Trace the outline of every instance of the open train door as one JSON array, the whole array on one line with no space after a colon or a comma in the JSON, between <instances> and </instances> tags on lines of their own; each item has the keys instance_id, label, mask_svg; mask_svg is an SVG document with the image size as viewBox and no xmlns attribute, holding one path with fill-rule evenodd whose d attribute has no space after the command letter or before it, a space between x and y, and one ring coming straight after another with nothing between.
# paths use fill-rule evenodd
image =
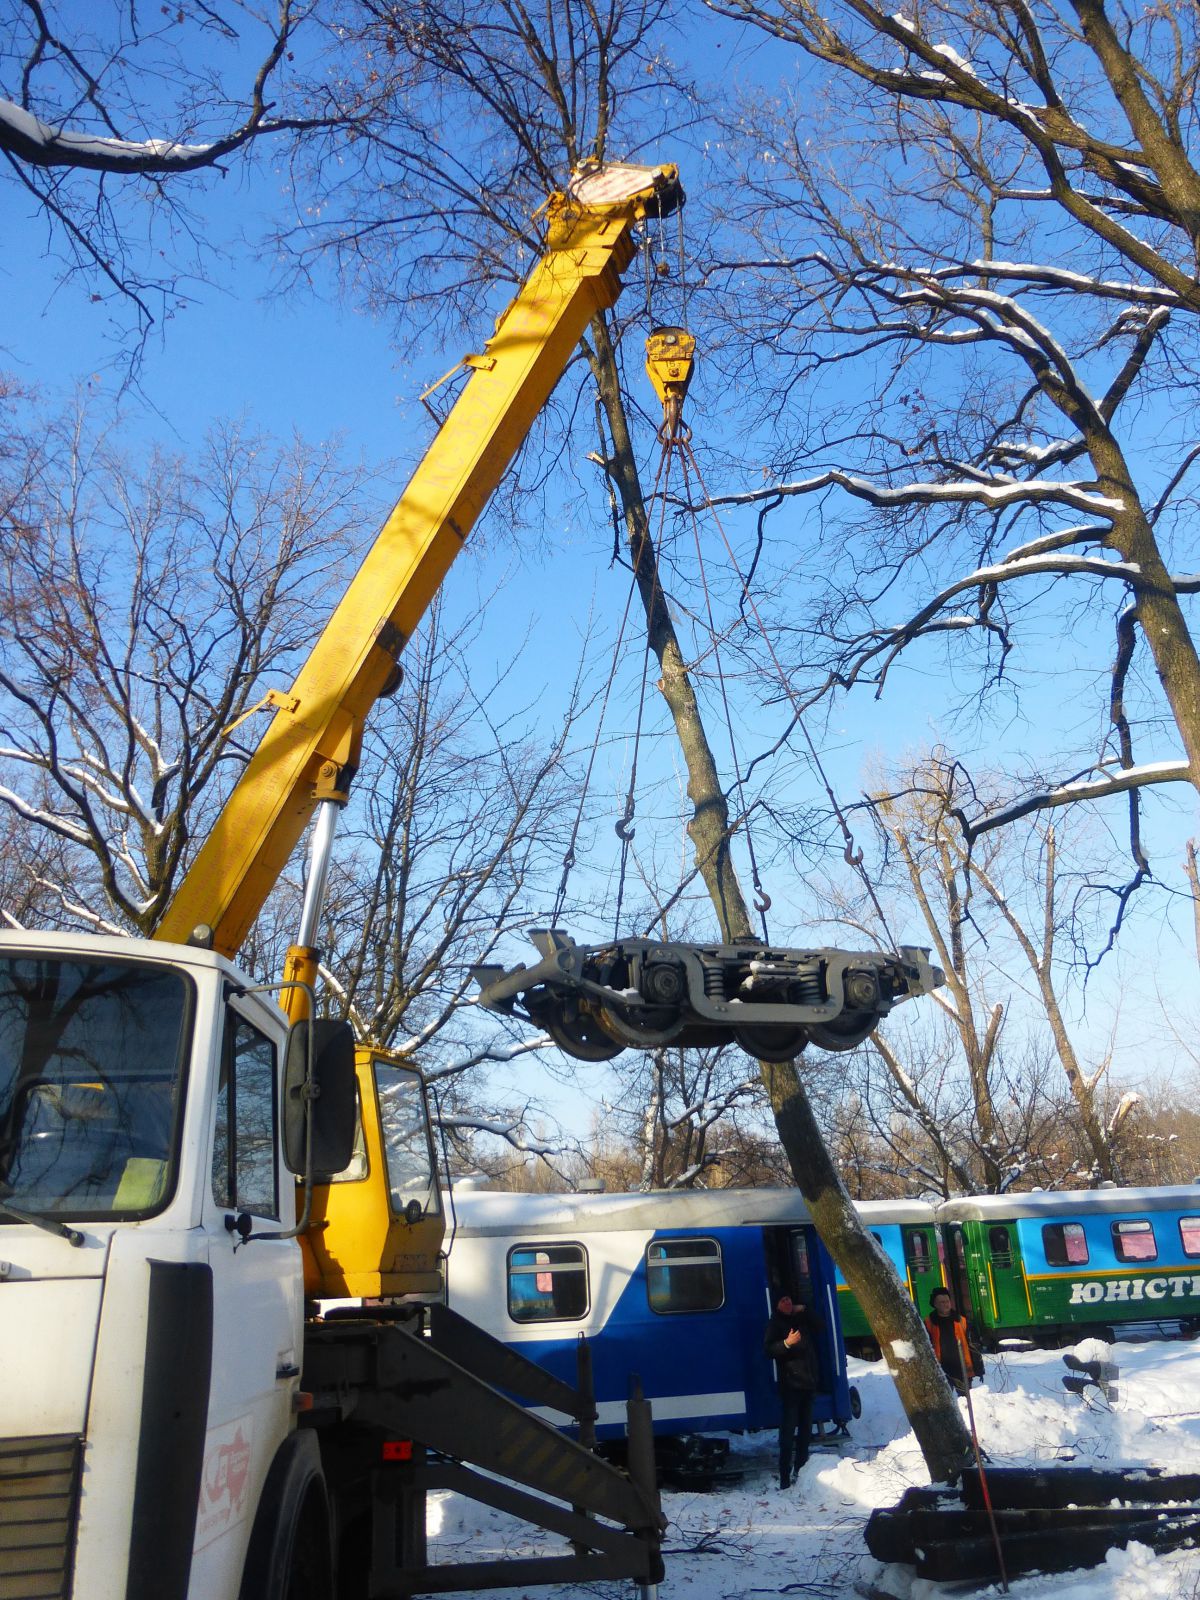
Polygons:
<instances>
[{"instance_id":1,"label":"open train door","mask_svg":"<svg viewBox=\"0 0 1200 1600\"><path fill-rule=\"evenodd\" d=\"M930 1310L930 1297L935 1289L944 1285L943 1267L935 1225L931 1222L918 1224L904 1223L900 1228L907 1281L911 1297L923 1316Z\"/></svg>"},{"instance_id":2,"label":"open train door","mask_svg":"<svg viewBox=\"0 0 1200 1600\"><path fill-rule=\"evenodd\" d=\"M822 1320L823 1328L819 1341L821 1386L815 1398L813 1419L820 1424L831 1420L839 1429L844 1429L853 1413L846 1364L846 1357L838 1308L834 1262L811 1224L794 1226L763 1227L763 1236L769 1305L772 1309L781 1295L788 1294L795 1303L807 1306Z\"/></svg>"}]
</instances>

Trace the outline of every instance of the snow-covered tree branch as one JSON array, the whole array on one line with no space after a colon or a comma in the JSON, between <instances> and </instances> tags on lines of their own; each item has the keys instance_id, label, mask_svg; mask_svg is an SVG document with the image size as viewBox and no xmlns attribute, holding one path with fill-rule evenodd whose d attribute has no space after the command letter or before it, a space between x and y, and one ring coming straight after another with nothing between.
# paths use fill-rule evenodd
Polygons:
<instances>
[{"instance_id":1,"label":"snow-covered tree branch","mask_svg":"<svg viewBox=\"0 0 1200 1600\"><path fill-rule=\"evenodd\" d=\"M1176 111L1189 97L1192 68L1165 13L1113 19L1098 0L1076 0L1074 17L1038 0L928 0L898 12L869 0L712 0L713 8L745 19L821 61L821 141L785 92L739 106L727 132L743 156L731 205L754 229L743 255L721 254L705 270L739 326L717 358L771 443L762 460L705 504L757 517L758 539L817 591L807 610L779 608L796 717L817 700L862 684L882 693L901 662L925 672L937 661L965 704L1037 692L1041 653L1054 626L1097 697L1096 745L1063 751L1063 769L967 820L978 833L1039 809L1129 795L1131 856L1146 875L1138 796L1151 784L1200 783L1200 661L1191 629L1196 580L1196 442L1188 421L1200 375L1195 353L1200 182L1194 122Z\"/></svg>"},{"instance_id":2,"label":"snow-covered tree branch","mask_svg":"<svg viewBox=\"0 0 1200 1600\"><path fill-rule=\"evenodd\" d=\"M25 233L26 248L36 248L39 236L54 272L79 272L96 302L112 301L131 317L140 337L182 298L181 283L204 257L206 232L191 210L207 172L224 176L233 157L245 157L259 141L326 138L352 126L358 110L340 102L335 75L312 72L313 57L329 40L310 0L275 0L264 7L241 0L220 7L163 6L144 16L137 8L99 5L72 7L50 0L5 0L0 13L0 166L42 227Z\"/></svg>"}]
</instances>

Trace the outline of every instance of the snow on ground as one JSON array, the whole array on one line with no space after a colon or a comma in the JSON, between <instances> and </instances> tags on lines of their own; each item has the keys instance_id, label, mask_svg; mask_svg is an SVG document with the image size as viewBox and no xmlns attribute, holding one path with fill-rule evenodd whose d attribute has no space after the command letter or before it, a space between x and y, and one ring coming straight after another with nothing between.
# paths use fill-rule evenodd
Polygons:
<instances>
[{"instance_id":1,"label":"snow on ground","mask_svg":"<svg viewBox=\"0 0 1200 1600\"><path fill-rule=\"evenodd\" d=\"M776 1486L774 1433L733 1437L730 1458L745 1473L741 1484L704 1493L664 1492L666 1577L660 1600L716 1600L775 1595L851 1600L857 1583L877 1584L905 1600L963 1600L999 1594L999 1585L941 1584L915 1579L909 1567L883 1567L866 1552L862 1529L873 1507L893 1504L907 1486L929 1480L884 1365L851 1362L852 1378L864 1406L849 1445L817 1447L794 1489L781 1493ZM1065 1369L1060 1352L1007 1352L988 1357L986 1382L971 1391L980 1443L993 1464L1159 1465L1170 1471L1200 1471L1200 1343L1151 1342L1116 1344L1110 1357L1121 1367L1115 1404L1080 1399L1061 1387ZM1101 1568L1013 1579L1009 1593L1018 1600L1200 1600L1200 1550L1159 1555L1137 1544L1110 1552ZM554 1553L551 1536L532 1537L509 1519L448 1493L429 1497L429 1554L432 1561ZM528 1592L531 1600L614 1599L632 1594L634 1586L612 1584L488 1591L496 1600ZM1090 1340L1081 1357L1096 1357Z\"/></svg>"}]
</instances>

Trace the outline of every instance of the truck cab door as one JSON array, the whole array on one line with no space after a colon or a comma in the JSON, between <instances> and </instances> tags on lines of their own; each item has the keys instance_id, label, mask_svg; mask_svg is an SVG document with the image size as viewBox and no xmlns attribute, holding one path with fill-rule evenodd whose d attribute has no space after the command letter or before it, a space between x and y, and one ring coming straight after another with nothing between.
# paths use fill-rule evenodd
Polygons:
<instances>
[{"instance_id":1,"label":"truck cab door","mask_svg":"<svg viewBox=\"0 0 1200 1600\"><path fill-rule=\"evenodd\" d=\"M270 1030L232 1000L226 1004L220 1052L209 1187L202 1213L213 1277L213 1357L206 1440L192 1575L192 1593L236 1594L253 1516L269 1464L292 1425L292 1402L300 1367L300 1332L303 1306L300 1250L295 1240L272 1237L290 1227L293 1186L280 1163L279 1094L283 1032Z\"/></svg>"}]
</instances>

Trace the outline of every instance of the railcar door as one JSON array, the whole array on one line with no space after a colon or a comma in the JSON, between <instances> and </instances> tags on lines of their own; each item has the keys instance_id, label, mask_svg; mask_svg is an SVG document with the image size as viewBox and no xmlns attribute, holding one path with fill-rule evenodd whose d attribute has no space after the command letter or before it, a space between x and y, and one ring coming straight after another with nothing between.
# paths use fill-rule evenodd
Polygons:
<instances>
[{"instance_id":1,"label":"railcar door","mask_svg":"<svg viewBox=\"0 0 1200 1600\"><path fill-rule=\"evenodd\" d=\"M990 1317L990 1327L998 1332L1028 1328L1033 1320L1017 1228L1014 1221L984 1222L979 1224L981 1250L988 1291L986 1299Z\"/></svg>"},{"instance_id":2,"label":"railcar door","mask_svg":"<svg viewBox=\"0 0 1200 1600\"><path fill-rule=\"evenodd\" d=\"M819 1297L818 1287L814 1282L812 1253L807 1229L802 1227L765 1227L763 1231L763 1242L766 1259L768 1292L768 1310L773 1309L780 1296L787 1294L795 1303L805 1305L828 1321L828 1314Z\"/></svg>"},{"instance_id":3,"label":"railcar door","mask_svg":"<svg viewBox=\"0 0 1200 1600\"><path fill-rule=\"evenodd\" d=\"M773 1308L779 1297L785 1294L814 1311L825 1325L818 1341L820 1353L820 1387L814 1408L814 1420L821 1422L828 1420L844 1421L849 1415L849 1397L833 1263L811 1227L764 1227L763 1240L766 1259L769 1306Z\"/></svg>"},{"instance_id":4,"label":"railcar door","mask_svg":"<svg viewBox=\"0 0 1200 1600\"><path fill-rule=\"evenodd\" d=\"M864 1311L857 1297L846 1282L840 1268L834 1267L835 1292L844 1345L848 1353L869 1360L879 1359L879 1348ZM874 1240L894 1258L895 1250L889 1250L883 1233L878 1229L870 1229Z\"/></svg>"},{"instance_id":5,"label":"railcar door","mask_svg":"<svg viewBox=\"0 0 1200 1600\"><path fill-rule=\"evenodd\" d=\"M930 1296L934 1289L944 1285L942 1265L937 1248L936 1231L932 1224L904 1224L901 1228L905 1274L911 1297L923 1316L929 1312Z\"/></svg>"},{"instance_id":6,"label":"railcar door","mask_svg":"<svg viewBox=\"0 0 1200 1600\"><path fill-rule=\"evenodd\" d=\"M991 1311L986 1271L974 1232L978 1224L952 1222L947 1225L946 1242L946 1263L948 1284L957 1307L966 1313L977 1329L991 1327Z\"/></svg>"}]
</instances>

